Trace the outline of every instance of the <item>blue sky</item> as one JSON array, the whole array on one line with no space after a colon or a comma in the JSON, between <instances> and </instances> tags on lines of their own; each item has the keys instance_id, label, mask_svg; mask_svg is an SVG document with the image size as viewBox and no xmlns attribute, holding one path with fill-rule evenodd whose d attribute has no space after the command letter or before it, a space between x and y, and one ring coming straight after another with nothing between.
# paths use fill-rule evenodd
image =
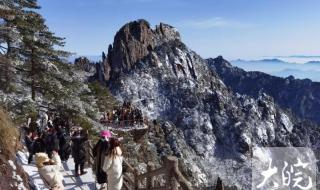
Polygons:
<instances>
[{"instance_id":1,"label":"blue sky","mask_svg":"<svg viewBox=\"0 0 320 190\"><path fill-rule=\"evenodd\" d=\"M205 58L222 55L228 59L251 59L264 56L309 55L320 55L320 0L315 0L40 0L39 4L43 7L40 11L45 17L50 28L58 35L66 38L66 45L65 49L82 55L100 55L102 51L107 51L108 44L112 43L114 35L121 26L130 21L142 18L146 19L154 26L160 22L164 22L177 27L181 34L183 41L192 49Z\"/></svg>"}]
</instances>

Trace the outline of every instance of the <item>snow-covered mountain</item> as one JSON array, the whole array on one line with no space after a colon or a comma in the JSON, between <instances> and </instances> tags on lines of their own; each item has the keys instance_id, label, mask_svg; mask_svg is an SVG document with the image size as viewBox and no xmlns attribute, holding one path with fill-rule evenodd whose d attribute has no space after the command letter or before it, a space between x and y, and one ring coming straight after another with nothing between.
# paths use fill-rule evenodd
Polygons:
<instances>
[{"instance_id":1,"label":"snow-covered mountain","mask_svg":"<svg viewBox=\"0 0 320 190\"><path fill-rule=\"evenodd\" d=\"M300 80L302 79L296 79L292 76L286 78L282 78L259 72L247 72L240 68L233 66L227 61L222 58L217 58L215 59L207 59L208 63L219 75L226 85L232 89L235 92L253 97L258 97L260 93L265 93L273 97L276 103L286 109L290 109L298 116L302 118L311 120L317 123L320 123L319 111L320 99L319 93L320 87L320 82L313 82L308 79ZM312 75L311 70L308 75Z\"/></svg>"},{"instance_id":2,"label":"snow-covered mountain","mask_svg":"<svg viewBox=\"0 0 320 190\"><path fill-rule=\"evenodd\" d=\"M273 100L273 98L263 93L259 94L258 98L253 98L235 93L228 88L209 63L189 48L182 42L179 32L173 27L162 23L153 30L146 20L137 20L129 23L122 27L116 34L113 45L109 45L108 54L104 58L98 69L99 80L106 82L113 95L120 101L128 100L141 109L149 119L156 120L161 124L166 140L174 154L181 158L181 162L192 179L194 184L198 186L208 186L213 184L219 175L227 185L235 185L244 189L251 189L251 165L250 160L253 146L304 146L311 147L318 144L320 135L320 129L315 125L309 122L304 122L287 111L282 110Z\"/></svg>"}]
</instances>

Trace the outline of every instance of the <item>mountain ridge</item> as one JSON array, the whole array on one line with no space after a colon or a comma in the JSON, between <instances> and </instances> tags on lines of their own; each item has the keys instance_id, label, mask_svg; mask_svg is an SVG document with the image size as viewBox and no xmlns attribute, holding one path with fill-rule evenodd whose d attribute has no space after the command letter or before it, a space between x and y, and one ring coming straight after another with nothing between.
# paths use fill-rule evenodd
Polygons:
<instances>
[{"instance_id":1,"label":"mountain ridge","mask_svg":"<svg viewBox=\"0 0 320 190\"><path fill-rule=\"evenodd\" d=\"M113 95L120 101L129 100L149 118L158 122L165 134L166 140L175 156L178 156L195 185L212 184L220 176L225 183L246 189L251 188L250 159L252 147L257 146L312 146L318 143L316 139L320 136L317 128L313 124L304 122L287 111L281 109L278 105L274 103L273 98L264 93L255 98L235 93L227 87L216 72L208 65L206 61L185 45L177 31L173 27L163 24L154 30L149 27L144 20L138 20L127 24L120 29L116 35L115 40L104 59L100 72L106 67L108 77L102 80L108 87ZM164 35L161 31L164 29L168 35ZM237 174L230 177L230 173ZM234 169L235 164L239 169ZM301 130L307 127L307 131Z\"/></svg>"},{"instance_id":2,"label":"mountain ridge","mask_svg":"<svg viewBox=\"0 0 320 190\"><path fill-rule=\"evenodd\" d=\"M258 97L259 93L265 93L273 97L277 103L285 109L290 108L298 117L309 119L315 122L319 123L320 119L318 116L320 112L318 108L320 104L318 93L320 90L320 82L313 82L308 79L296 79L292 77L283 78L274 76L261 72L251 71L252 72L247 72L237 67L230 66L231 64L223 59L217 58L215 59L208 59L207 61L209 65L213 66L212 68L218 73L227 86L229 86L233 91L255 97Z\"/></svg>"}]
</instances>

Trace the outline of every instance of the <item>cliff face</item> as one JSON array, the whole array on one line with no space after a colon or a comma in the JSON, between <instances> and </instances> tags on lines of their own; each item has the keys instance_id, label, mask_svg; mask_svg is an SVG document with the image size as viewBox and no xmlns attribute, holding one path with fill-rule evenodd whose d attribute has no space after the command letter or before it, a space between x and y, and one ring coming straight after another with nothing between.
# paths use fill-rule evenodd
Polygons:
<instances>
[{"instance_id":1,"label":"cliff face","mask_svg":"<svg viewBox=\"0 0 320 190\"><path fill-rule=\"evenodd\" d=\"M181 42L180 36L176 29L166 24L161 24L153 30L146 21L140 20L128 24L121 28L117 34L111 51L109 51L107 64L110 68L108 83L109 88L115 97L121 100L129 100L135 106L142 110L149 119L159 121L165 134L166 140L174 154L179 157L195 185L202 186L208 186L215 182L219 175L226 184L233 184L244 189L251 189L251 165L250 161L252 146L316 146L320 135L320 129L311 124L302 122L298 119L291 116L291 114L280 109L270 96L262 93L256 98L252 98L245 95L235 94L227 87L212 68L208 66L207 62Z\"/></svg>"},{"instance_id":2,"label":"cliff face","mask_svg":"<svg viewBox=\"0 0 320 190\"><path fill-rule=\"evenodd\" d=\"M259 72L247 72L239 68L233 66L221 57L213 59L208 59L207 61L210 67L215 71L216 71L226 85L236 92L254 97L254 98L258 97L260 93L265 93L273 97L275 102L283 108L292 110L299 117L313 121L320 124L320 82L313 82L308 79L301 80L292 78L294 77L282 78L273 76Z\"/></svg>"},{"instance_id":3,"label":"cliff face","mask_svg":"<svg viewBox=\"0 0 320 190\"><path fill-rule=\"evenodd\" d=\"M14 126L9 117L7 113L3 111L2 107L0 107L0 153L1 151L0 158L0 189L30 189L28 184L28 180L26 174L22 169L20 164L15 158L16 154L21 147L19 140L19 132Z\"/></svg>"},{"instance_id":4,"label":"cliff face","mask_svg":"<svg viewBox=\"0 0 320 190\"><path fill-rule=\"evenodd\" d=\"M108 52L107 56L103 56L103 61L102 65L104 73L104 80L109 82L110 78L114 79L117 78L119 74L125 72L129 72L135 65L138 61L146 59L148 57L152 57L155 59L157 58L152 56L152 52L156 44L160 42L167 42L165 41L180 39L180 34L170 26L162 23L158 26L157 26L156 30L152 30L148 22L144 20L137 20L139 21L134 21L124 26L119 30L115 36L113 45L109 45Z\"/></svg>"}]
</instances>

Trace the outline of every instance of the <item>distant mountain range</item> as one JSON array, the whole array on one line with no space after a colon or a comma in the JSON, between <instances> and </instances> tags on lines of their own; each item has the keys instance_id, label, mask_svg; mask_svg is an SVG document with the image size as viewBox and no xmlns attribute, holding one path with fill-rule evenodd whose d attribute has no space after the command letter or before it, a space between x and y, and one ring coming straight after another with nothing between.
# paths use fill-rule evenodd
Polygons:
<instances>
[{"instance_id":1,"label":"distant mountain range","mask_svg":"<svg viewBox=\"0 0 320 190\"><path fill-rule=\"evenodd\" d=\"M231 62L263 62L278 63L286 63L285 61L278 59L274 58L272 59L268 59L254 60L248 60L240 59L234 60Z\"/></svg>"},{"instance_id":2,"label":"distant mountain range","mask_svg":"<svg viewBox=\"0 0 320 190\"><path fill-rule=\"evenodd\" d=\"M320 64L320 57L315 56L313 57L309 56L301 57L293 56L291 57L278 57L274 58L258 59L251 60L243 59L238 59L230 61L232 62L253 62L257 63L261 62L266 63L281 63L298 64Z\"/></svg>"},{"instance_id":3,"label":"distant mountain range","mask_svg":"<svg viewBox=\"0 0 320 190\"><path fill-rule=\"evenodd\" d=\"M274 56L277 58L315 58L320 59L320 55L293 55L289 56Z\"/></svg>"},{"instance_id":4,"label":"distant mountain range","mask_svg":"<svg viewBox=\"0 0 320 190\"><path fill-rule=\"evenodd\" d=\"M274 62L285 63L285 62L279 59L263 59L259 61L264 62Z\"/></svg>"},{"instance_id":5,"label":"distant mountain range","mask_svg":"<svg viewBox=\"0 0 320 190\"><path fill-rule=\"evenodd\" d=\"M320 64L320 61L310 61L305 64Z\"/></svg>"},{"instance_id":6,"label":"distant mountain range","mask_svg":"<svg viewBox=\"0 0 320 190\"><path fill-rule=\"evenodd\" d=\"M320 81L320 60L312 60L306 59L300 60L288 59L285 61L280 58L274 58L272 59L250 60L236 59L238 60L231 61L232 65L236 66L243 69L247 71L258 71L263 72L277 76L282 77L287 77L291 75L299 79L305 79L307 78L313 81Z\"/></svg>"},{"instance_id":7,"label":"distant mountain range","mask_svg":"<svg viewBox=\"0 0 320 190\"><path fill-rule=\"evenodd\" d=\"M305 70L291 69L285 69L277 72L273 72L271 73L272 75L286 78L286 77L293 76L298 79L309 79L313 81L318 82L320 81L320 71L309 70Z\"/></svg>"}]
</instances>

